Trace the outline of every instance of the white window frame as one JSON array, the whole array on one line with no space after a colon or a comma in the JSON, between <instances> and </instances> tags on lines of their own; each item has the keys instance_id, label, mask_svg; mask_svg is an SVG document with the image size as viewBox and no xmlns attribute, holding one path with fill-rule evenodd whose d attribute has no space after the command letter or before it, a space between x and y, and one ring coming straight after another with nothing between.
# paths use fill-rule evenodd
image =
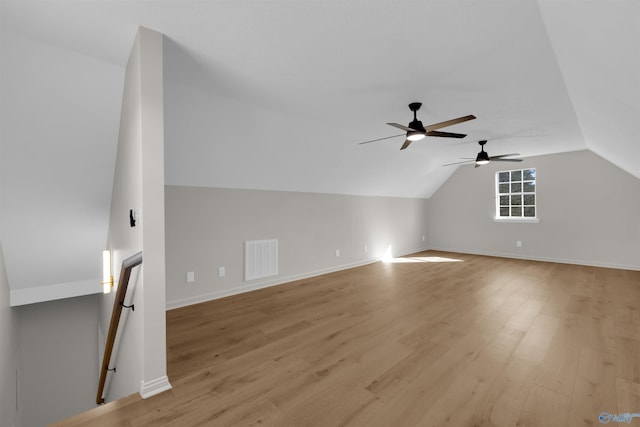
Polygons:
<instances>
[{"instance_id":1,"label":"white window frame","mask_svg":"<svg viewBox=\"0 0 640 427\"><path fill-rule=\"evenodd\" d=\"M495 212L494 221L499 222L522 223L537 223L540 221L538 215L539 211L537 193L537 172L536 168L529 168L506 170L497 171L495 174ZM500 196L509 196L509 211L511 214L511 195L521 195L524 200L524 195L534 195L535 202L533 206L535 210L535 217L524 217L524 204L522 211L522 216L513 217L511 216L500 216ZM524 171L534 169L535 178L534 180L535 183L533 192L529 191L525 192L523 191L512 193L511 190L511 185L513 181L511 181L512 172L521 172L521 181L524 188L524 183L531 180L524 180ZM509 193L500 193L499 190L499 174L509 172L509 179L508 183L510 186Z\"/></svg>"}]
</instances>

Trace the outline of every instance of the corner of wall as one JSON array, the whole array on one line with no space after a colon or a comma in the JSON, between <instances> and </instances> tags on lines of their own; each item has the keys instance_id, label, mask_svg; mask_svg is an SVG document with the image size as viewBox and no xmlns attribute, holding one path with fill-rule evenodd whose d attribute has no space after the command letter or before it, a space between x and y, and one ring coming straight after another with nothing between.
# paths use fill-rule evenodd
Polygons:
<instances>
[{"instance_id":1,"label":"corner of wall","mask_svg":"<svg viewBox=\"0 0 640 427\"><path fill-rule=\"evenodd\" d=\"M5 267L1 242L0 245L0 425L13 426L17 427L21 424L19 415L18 398L18 350L17 327L18 327L15 310L10 305L10 292Z\"/></svg>"},{"instance_id":2,"label":"corner of wall","mask_svg":"<svg viewBox=\"0 0 640 427\"><path fill-rule=\"evenodd\" d=\"M117 349L121 353L112 355L120 364L115 374L110 374L107 380L112 389L104 394L110 401L138 391L148 394L167 386L162 379L166 377L165 305L164 178L163 56L163 35L147 28L139 27L126 69L110 217L107 246L112 251L114 268L119 269L123 260L142 250L144 259L136 282L127 293L127 299L132 297L137 309L127 317L125 329L117 334L120 340ZM108 295L102 298L101 311L101 330L106 333L114 296ZM131 209L138 215L135 226L130 223L129 213ZM114 271L114 277L118 276L119 271ZM151 384L142 388L139 384Z\"/></svg>"}]
</instances>

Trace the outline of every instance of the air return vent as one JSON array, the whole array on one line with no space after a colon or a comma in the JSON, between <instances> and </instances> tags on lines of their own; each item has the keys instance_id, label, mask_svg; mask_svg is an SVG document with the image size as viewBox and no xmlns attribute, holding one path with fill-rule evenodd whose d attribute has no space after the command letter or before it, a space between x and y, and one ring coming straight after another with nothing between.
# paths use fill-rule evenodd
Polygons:
<instances>
[{"instance_id":1,"label":"air return vent","mask_svg":"<svg viewBox=\"0 0 640 427\"><path fill-rule=\"evenodd\" d=\"M277 275L278 273L278 239L269 239L267 240L259 240L245 241L245 281L257 279Z\"/></svg>"}]
</instances>

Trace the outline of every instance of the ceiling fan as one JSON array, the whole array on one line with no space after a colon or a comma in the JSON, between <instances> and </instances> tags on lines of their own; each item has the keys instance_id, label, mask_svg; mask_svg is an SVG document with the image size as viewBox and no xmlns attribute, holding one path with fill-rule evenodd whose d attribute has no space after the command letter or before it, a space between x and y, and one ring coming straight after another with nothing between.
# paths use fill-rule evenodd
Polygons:
<instances>
[{"instance_id":1,"label":"ceiling fan","mask_svg":"<svg viewBox=\"0 0 640 427\"><path fill-rule=\"evenodd\" d=\"M489 156L487 152L484 151L484 146L487 142L487 140L482 140L477 142L481 147L481 151L477 155L475 159L471 158L462 158L466 160L460 162L450 163L442 166L445 166L455 165L469 163L475 163L476 168L480 166L488 163L491 161L516 162L521 162L523 159L515 159L507 158L505 157L518 156L520 153L515 153L505 154L493 156Z\"/></svg>"},{"instance_id":2,"label":"ceiling fan","mask_svg":"<svg viewBox=\"0 0 640 427\"><path fill-rule=\"evenodd\" d=\"M396 123L386 123L389 125L402 130L406 131L406 134L401 134L372 140L359 143L360 144L366 144L399 136L406 135L406 139L400 150L406 149L412 142L420 140L428 136L456 138L464 138L466 134L455 133L438 131L438 129L471 120L477 118L473 115L469 115L430 125L424 127L421 121L417 120L417 112L423 103L415 102L408 105L410 109L414 114L414 119L406 126Z\"/></svg>"}]
</instances>

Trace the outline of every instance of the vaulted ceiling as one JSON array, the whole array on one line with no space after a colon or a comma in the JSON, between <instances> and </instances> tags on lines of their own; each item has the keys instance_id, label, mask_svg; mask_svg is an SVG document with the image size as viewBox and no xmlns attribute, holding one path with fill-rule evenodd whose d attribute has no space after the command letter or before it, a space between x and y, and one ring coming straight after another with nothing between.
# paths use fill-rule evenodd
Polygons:
<instances>
[{"instance_id":1,"label":"vaulted ceiling","mask_svg":"<svg viewBox=\"0 0 640 427\"><path fill-rule=\"evenodd\" d=\"M640 178L640 49L640 2L633 0L528 0L314 1L102 1L92 2L3 0L0 4L0 131L1 239L11 288L42 286L93 279L99 273L99 252L105 243L125 66L139 24L165 34L165 175L167 184L267 189L429 198L456 169L440 165L476 155L478 139L488 139L489 154L518 152L525 156L589 149ZM468 133L465 139L426 138L401 152L402 136L362 146L358 142L400 134L386 122L408 123L412 117L407 105L414 100L424 103L417 116L425 125L473 113L478 119L441 130Z\"/></svg>"}]
</instances>

